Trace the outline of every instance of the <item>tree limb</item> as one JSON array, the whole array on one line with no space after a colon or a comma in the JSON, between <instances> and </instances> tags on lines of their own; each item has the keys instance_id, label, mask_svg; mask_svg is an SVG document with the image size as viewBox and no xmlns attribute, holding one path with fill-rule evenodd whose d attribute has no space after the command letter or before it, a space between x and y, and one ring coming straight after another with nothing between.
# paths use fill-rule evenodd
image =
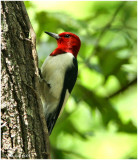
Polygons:
<instances>
[{"instance_id":1,"label":"tree limb","mask_svg":"<svg viewBox=\"0 0 138 160\"><path fill-rule=\"evenodd\" d=\"M107 30L108 32L108 30L111 26L111 25L114 21L121 8L126 4L126 2L122 2L116 10L113 15L111 19L103 28L100 33L99 37L98 37L95 45L92 53L85 61L86 64L89 62L92 57L96 54L99 43L101 39L106 32Z\"/></svg>"},{"instance_id":2,"label":"tree limb","mask_svg":"<svg viewBox=\"0 0 138 160\"><path fill-rule=\"evenodd\" d=\"M111 98L123 92L129 88L131 86L137 83L137 76L136 78L125 86L124 85L121 89L114 93L107 97L110 98Z\"/></svg>"},{"instance_id":3,"label":"tree limb","mask_svg":"<svg viewBox=\"0 0 138 160\"><path fill-rule=\"evenodd\" d=\"M36 90L37 92L36 92L39 109L39 113L41 120L42 125L44 138L45 140L45 148L47 148L47 152L43 154L47 154L49 159L50 157L50 149L49 136L47 126L44 115L42 105L38 92L39 89L38 90L39 80L39 76L38 61L38 56L36 48L36 35L32 26L28 15L25 7L24 2L21 2L22 12L24 13L26 22L30 33L32 45L32 53L34 61L35 69L36 79L35 77L36 86L35 84Z\"/></svg>"}]
</instances>

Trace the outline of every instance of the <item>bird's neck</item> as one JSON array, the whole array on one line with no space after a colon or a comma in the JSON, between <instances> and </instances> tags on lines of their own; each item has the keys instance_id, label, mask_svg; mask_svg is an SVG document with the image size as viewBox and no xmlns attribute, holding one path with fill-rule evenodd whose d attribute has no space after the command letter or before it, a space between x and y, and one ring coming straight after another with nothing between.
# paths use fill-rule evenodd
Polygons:
<instances>
[{"instance_id":1,"label":"bird's neck","mask_svg":"<svg viewBox=\"0 0 138 160\"><path fill-rule=\"evenodd\" d=\"M76 47L67 48L61 47L63 48L57 47L50 55L50 56L54 56L65 53L72 53L75 58L77 58L78 51Z\"/></svg>"}]
</instances>

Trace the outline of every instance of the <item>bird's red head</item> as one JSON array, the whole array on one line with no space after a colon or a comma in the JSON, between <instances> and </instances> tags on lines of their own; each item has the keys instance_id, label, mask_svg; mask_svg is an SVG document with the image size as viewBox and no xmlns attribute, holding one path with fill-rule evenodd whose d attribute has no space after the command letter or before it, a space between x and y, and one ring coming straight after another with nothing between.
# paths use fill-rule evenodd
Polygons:
<instances>
[{"instance_id":1,"label":"bird's red head","mask_svg":"<svg viewBox=\"0 0 138 160\"><path fill-rule=\"evenodd\" d=\"M53 33L49 32L44 32L51 36L55 38L57 41L57 43L58 47L49 55L54 56L60 54L62 54L68 52L73 54L75 58L76 58L80 48L81 44L81 42L78 36L74 34L69 32L65 32L58 34Z\"/></svg>"}]
</instances>

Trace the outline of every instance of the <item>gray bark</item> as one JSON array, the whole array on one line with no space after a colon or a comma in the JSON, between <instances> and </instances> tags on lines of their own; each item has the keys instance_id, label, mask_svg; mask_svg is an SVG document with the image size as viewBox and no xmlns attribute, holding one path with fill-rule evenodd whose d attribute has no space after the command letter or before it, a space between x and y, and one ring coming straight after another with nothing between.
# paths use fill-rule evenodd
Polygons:
<instances>
[{"instance_id":1,"label":"gray bark","mask_svg":"<svg viewBox=\"0 0 138 160\"><path fill-rule=\"evenodd\" d=\"M1 4L1 33L2 31L1 40L2 45L1 49L2 53L1 58L1 66L2 64L1 73L1 105L2 103L1 112L1 119L2 123L1 128L1 157L4 158L16 159L21 158L30 158L28 159L36 158L43 159L49 158L49 154L48 137L45 132L43 121L40 111L41 111L40 107L39 99L37 95L36 80L36 74L35 76L36 68L32 51L32 43L29 39L29 35L30 29L28 28L24 13L22 7L21 2L10 2L2 1Z\"/></svg>"}]
</instances>

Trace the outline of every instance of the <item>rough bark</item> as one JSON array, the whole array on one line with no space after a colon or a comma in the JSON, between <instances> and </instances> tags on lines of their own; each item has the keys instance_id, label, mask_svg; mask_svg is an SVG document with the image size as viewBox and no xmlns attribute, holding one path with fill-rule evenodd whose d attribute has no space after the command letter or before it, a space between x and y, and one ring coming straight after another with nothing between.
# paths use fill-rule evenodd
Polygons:
<instances>
[{"instance_id":1,"label":"rough bark","mask_svg":"<svg viewBox=\"0 0 138 160\"><path fill-rule=\"evenodd\" d=\"M48 134L46 126L42 112L42 108L40 100L38 96L37 85L38 81L37 77L35 73L38 73L37 63L36 62L37 60L34 54L35 47L33 43L33 36L29 40L30 29L29 23L27 20L24 6L23 2L10 2L2 1L1 4L1 20L2 18L1 27L1 42L2 44L1 49L2 53L1 58L1 63L2 67L1 74L1 105L2 103L1 112L1 123L2 121L1 130L1 157L4 158L14 159L23 158L30 158L28 159L36 158L43 159L49 158L49 147Z\"/></svg>"}]
</instances>

